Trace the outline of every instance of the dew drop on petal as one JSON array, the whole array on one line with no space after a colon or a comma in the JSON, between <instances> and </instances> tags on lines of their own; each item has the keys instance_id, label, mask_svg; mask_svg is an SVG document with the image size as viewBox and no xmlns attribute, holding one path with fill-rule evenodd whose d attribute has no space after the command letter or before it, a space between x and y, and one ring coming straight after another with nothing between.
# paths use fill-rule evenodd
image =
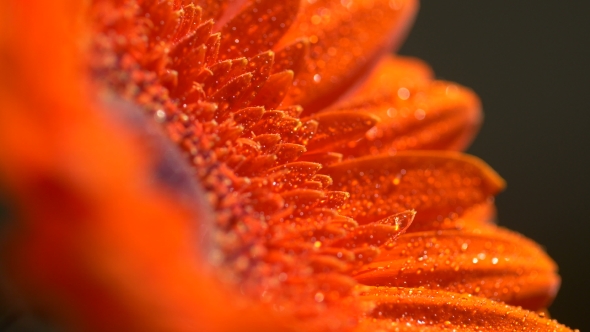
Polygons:
<instances>
[{"instance_id":1,"label":"dew drop on petal","mask_svg":"<svg viewBox=\"0 0 590 332\"><path fill-rule=\"evenodd\" d=\"M392 215L377 222L380 224L390 225L395 227L395 230L403 231L411 224L416 214L416 211L412 210L407 211Z\"/></svg>"},{"instance_id":2,"label":"dew drop on petal","mask_svg":"<svg viewBox=\"0 0 590 332\"><path fill-rule=\"evenodd\" d=\"M397 94L400 99L405 100L409 99L410 95L410 91L407 88L403 87L399 89L398 88Z\"/></svg>"},{"instance_id":3,"label":"dew drop on petal","mask_svg":"<svg viewBox=\"0 0 590 332\"><path fill-rule=\"evenodd\" d=\"M396 117L397 113L397 109L392 107L393 108L388 108L387 113L388 116L392 118Z\"/></svg>"},{"instance_id":4,"label":"dew drop on petal","mask_svg":"<svg viewBox=\"0 0 590 332\"><path fill-rule=\"evenodd\" d=\"M315 301L319 303L323 302L324 298L324 294L320 292L317 292L314 297Z\"/></svg>"},{"instance_id":5,"label":"dew drop on petal","mask_svg":"<svg viewBox=\"0 0 590 332\"><path fill-rule=\"evenodd\" d=\"M423 120L425 118L426 114L426 112L422 109L417 109L414 113L415 118L418 120Z\"/></svg>"}]
</instances>

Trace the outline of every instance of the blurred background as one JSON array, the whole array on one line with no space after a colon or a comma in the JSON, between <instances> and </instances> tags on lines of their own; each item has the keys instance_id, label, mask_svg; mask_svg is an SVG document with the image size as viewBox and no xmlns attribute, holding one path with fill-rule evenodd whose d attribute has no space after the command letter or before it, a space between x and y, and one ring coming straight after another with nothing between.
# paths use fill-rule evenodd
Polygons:
<instances>
[{"instance_id":1,"label":"blurred background","mask_svg":"<svg viewBox=\"0 0 590 332\"><path fill-rule=\"evenodd\" d=\"M497 199L500 224L524 234L540 243L559 265L562 278L561 291L550 309L551 317L573 328L590 331L590 312L586 297L590 297L590 27L590 2L574 1L447 1L423 1L416 23L400 53L419 57L427 61L434 69L439 78L458 82L475 90L483 101L485 120L480 133L469 151L485 160L507 180L508 188Z\"/></svg>"}]
</instances>

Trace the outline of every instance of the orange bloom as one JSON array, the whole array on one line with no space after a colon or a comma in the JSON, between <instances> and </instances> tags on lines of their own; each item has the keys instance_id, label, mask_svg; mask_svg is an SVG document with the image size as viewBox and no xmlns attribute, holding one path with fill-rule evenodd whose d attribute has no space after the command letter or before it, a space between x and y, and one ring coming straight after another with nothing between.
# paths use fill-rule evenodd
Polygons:
<instances>
[{"instance_id":1,"label":"orange bloom","mask_svg":"<svg viewBox=\"0 0 590 332\"><path fill-rule=\"evenodd\" d=\"M0 2L0 180L10 202L12 219L3 227L6 241L2 248L4 293L14 311L74 331L138 331L335 330L339 331L458 330L569 330L544 316L560 284L555 265L535 243L494 224L493 196L505 186L502 179L482 161L458 152L469 144L481 121L479 100L470 90L452 83L434 80L431 70L419 60L388 55L400 43L419 5L414 0L156 0L32 1L11 0Z\"/></svg>"}]
</instances>

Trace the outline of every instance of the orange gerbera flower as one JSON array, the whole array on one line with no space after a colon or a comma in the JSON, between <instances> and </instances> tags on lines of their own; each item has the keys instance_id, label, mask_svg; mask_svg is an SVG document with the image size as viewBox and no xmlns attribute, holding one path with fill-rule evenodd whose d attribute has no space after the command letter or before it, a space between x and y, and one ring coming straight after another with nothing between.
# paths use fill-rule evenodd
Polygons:
<instances>
[{"instance_id":1,"label":"orange gerbera flower","mask_svg":"<svg viewBox=\"0 0 590 332\"><path fill-rule=\"evenodd\" d=\"M413 0L233 0L155 0L33 1L9 0L0 2L0 166L2 185L12 203L12 220L4 228L3 264L5 293L13 309L68 329L84 331L387 330L569 330L545 317L544 310L554 297L559 283L555 265L535 243L493 224L493 197L504 185L500 177L479 159L459 153L473 137L481 118L478 98L469 90L452 83L433 80L431 70L418 60L387 55L390 49L398 45L418 6Z\"/></svg>"}]
</instances>

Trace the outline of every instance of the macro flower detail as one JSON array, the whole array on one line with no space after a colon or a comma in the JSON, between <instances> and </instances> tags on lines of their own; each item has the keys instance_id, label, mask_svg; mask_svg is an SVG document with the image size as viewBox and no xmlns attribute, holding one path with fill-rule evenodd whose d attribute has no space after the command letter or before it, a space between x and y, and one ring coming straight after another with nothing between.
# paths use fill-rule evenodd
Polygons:
<instances>
[{"instance_id":1,"label":"macro flower detail","mask_svg":"<svg viewBox=\"0 0 590 332\"><path fill-rule=\"evenodd\" d=\"M459 152L469 144L481 122L480 102L472 90L437 79L422 61L388 54L401 42L419 4L412 0L219 0L151 0L35 1L31 6L15 0L0 4L0 31L0 171L2 184L14 204L13 218L4 226L3 264L6 294L19 300L10 310L74 331L205 331L264 330L374 331L379 330L570 330L545 316L559 285L557 267L536 243L495 225L494 195L503 189L504 181L480 159Z\"/></svg>"}]
</instances>

